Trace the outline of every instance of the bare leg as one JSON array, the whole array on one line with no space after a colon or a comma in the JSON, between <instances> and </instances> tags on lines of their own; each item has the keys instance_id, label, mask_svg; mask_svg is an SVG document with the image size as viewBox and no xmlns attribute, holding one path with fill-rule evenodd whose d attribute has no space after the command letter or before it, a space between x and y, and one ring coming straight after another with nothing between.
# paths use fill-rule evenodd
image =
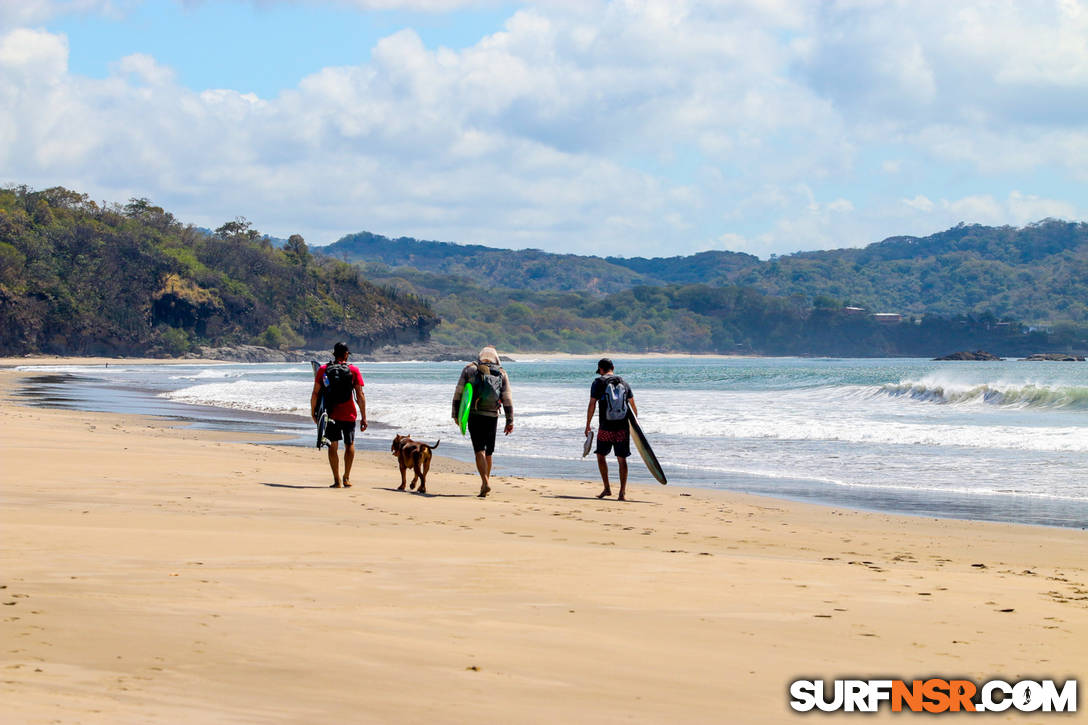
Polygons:
<instances>
[{"instance_id":1,"label":"bare leg","mask_svg":"<svg viewBox=\"0 0 1088 725\"><path fill-rule=\"evenodd\" d=\"M603 498L611 495L607 458L601 454L597 454L597 463L604 486L603 491L596 497Z\"/></svg>"},{"instance_id":2,"label":"bare leg","mask_svg":"<svg viewBox=\"0 0 1088 725\"><path fill-rule=\"evenodd\" d=\"M344 459L344 469L342 482L344 487L350 487L349 478L350 472L355 454L355 447L353 443L345 446Z\"/></svg>"},{"instance_id":3,"label":"bare leg","mask_svg":"<svg viewBox=\"0 0 1088 725\"><path fill-rule=\"evenodd\" d=\"M328 450L328 458L334 479L334 483L331 487L336 488L341 486L339 471L338 441L334 441L330 443Z\"/></svg>"},{"instance_id":4,"label":"bare leg","mask_svg":"<svg viewBox=\"0 0 1088 725\"><path fill-rule=\"evenodd\" d=\"M475 459L477 470L481 478L481 487L479 497L485 497L490 492L489 481L491 466L491 457L486 455L484 451L477 451L475 454Z\"/></svg>"},{"instance_id":5,"label":"bare leg","mask_svg":"<svg viewBox=\"0 0 1088 725\"><path fill-rule=\"evenodd\" d=\"M627 458L618 458L618 462L620 482L620 488L618 496L618 500L622 501L625 500L625 493L627 481L628 469Z\"/></svg>"}]
</instances>

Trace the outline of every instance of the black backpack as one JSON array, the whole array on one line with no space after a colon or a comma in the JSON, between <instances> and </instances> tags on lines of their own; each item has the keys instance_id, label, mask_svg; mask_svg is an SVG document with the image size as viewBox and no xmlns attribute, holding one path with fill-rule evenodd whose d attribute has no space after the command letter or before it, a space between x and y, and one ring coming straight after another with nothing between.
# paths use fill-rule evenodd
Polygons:
<instances>
[{"instance_id":1,"label":"black backpack","mask_svg":"<svg viewBox=\"0 0 1088 725\"><path fill-rule=\"evenodd\" d=\"M501 365L493 363L476 362L477 371L473 383L473 389L474 409L481 411L494 412L498 410L501 400L503 384Z\"/></svg>"},{"instance_id":2,"label":"black backpack","mask_svg":"<svg viewBox=\"0 0 1088 725\"><path fill-rule=\"evenodd\" d=\"M327 364L325 375L327 383L325 392L326 404L330 406L337 405L351 400L354 388L354 378L347 363L331 362Z\"/></svg>"}]
</instances>

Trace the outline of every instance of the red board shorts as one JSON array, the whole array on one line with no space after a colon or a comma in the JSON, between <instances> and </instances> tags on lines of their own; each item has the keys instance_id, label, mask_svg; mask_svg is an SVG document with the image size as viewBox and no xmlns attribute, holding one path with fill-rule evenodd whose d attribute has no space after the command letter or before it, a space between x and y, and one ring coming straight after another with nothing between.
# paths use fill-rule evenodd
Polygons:
<instances>
[{"instance_id":1,"label":"red board shorts","mask_svg":"<svg viewBox=\"0 0 1088 725\"><path fill-rule=\"evenodd\" d=\"M614 451L617 458L626 458L630 456L630 435L628 427L620 430L608 430L602 429L598 431L597 440L596 454L607 456L610 452Z\"/></svg>"}]
</instances>

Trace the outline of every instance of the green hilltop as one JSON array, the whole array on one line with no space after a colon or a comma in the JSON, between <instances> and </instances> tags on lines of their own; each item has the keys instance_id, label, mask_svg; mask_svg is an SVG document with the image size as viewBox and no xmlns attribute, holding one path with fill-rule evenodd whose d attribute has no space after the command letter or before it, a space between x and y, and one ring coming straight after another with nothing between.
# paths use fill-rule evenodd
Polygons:
<instances>
[{"instance_id":1,"label":"green hilltop","mask_svg":"<svg viewBox=\"0 0 1088 725\"><path fill-rule=\"evenodd\" d=\"M456 345L494 343L509 349L589 352L594 350L849 355L932 355L956 349L986 347L1007 353L1088 348L1088 224L1047 220L1023 228L962 225L924 238L894 237L862 248L797 253L764 261L750 255L720 250L665 258L606 258L382 237L368 233L352 234L322 249L323 253L360 264L369 279L431 298L444 323L433 333L436 340ZM894 317L873 317L871 313L891 313Z\"/></svg>"},{"instance_id":2,"label":"green hilltop","mask_svg":"<svg viewBox=\"0 0 1088 725\"><path fill-rule=\"evenodd\" d=\"M362 277L358 268L324 256L313 256L301 236L292 236L280 250L239 217L210 234L179 222L171 214L141 198L124 205L98 205L83 194L57 187L40 191L19 187L0 190L0 354L50 353L69 354L181 355L200 345L256 344L274 348L327 347L342 338L361 351L387 343L424 340L439 320L426 302L399 291L379 288Z\"/></svg>"}]
</instances>

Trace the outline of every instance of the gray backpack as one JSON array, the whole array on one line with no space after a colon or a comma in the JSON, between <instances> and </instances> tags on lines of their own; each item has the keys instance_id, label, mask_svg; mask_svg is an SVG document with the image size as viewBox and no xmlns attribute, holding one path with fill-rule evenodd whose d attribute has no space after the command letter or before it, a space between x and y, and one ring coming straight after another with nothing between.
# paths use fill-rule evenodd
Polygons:
<instances>
[{"instance_id":1,"label":"gray backpack","mask_svg":"<svg viewBox=\"0 0 1088 725\"><path fill-rule=\"evenodd\" d=\"M616 376L604 378L605 388L601 399L606 419L612 421L618 421L627 419L628 410L626 386L622 379Z\"/></svg>"},{"instance_id":2,"label":"gray backpack","mask_svg":"<svg viewBox=\"0 0 1088 725\"><path fill-rule=\"evenodd\" d=\"M476 362L477 371L473 383L473 408L479 411L494 412L498 410L500 405L503 386L502 369L500 365L492 363Z\"/></svg>"}]
</instances>

